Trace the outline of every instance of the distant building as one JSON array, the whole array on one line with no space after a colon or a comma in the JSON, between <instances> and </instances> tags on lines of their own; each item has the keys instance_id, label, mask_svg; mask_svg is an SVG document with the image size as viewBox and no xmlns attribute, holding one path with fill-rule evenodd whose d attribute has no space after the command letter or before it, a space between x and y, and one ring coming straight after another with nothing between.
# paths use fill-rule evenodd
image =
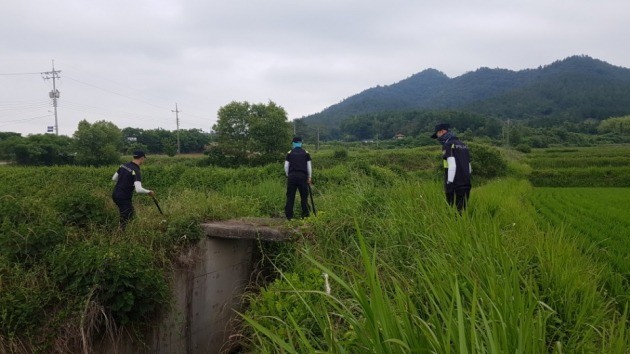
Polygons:
<instances>
[{"instance_id":1,"label":"distant building","mask_svg":"<svg viewBox=\"0 0 630 354\"><path fill-rule=\"evenodd\" d=\"M405 138L405 135L401 133L398 133L392 138L396 140L400 140Z\"/></svg>"}]
</instances>

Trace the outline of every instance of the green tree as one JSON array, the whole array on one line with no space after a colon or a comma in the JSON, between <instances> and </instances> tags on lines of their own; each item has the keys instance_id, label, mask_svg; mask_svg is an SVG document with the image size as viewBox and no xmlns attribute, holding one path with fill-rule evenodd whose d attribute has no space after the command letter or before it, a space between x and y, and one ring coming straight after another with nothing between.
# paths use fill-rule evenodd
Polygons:
<instances>
[{"instance_id":1,"label":"green tree","mask_svg":"<svg viewBox=\"0 0 630 354\"><path fill-rule=\"evenodd\" d=\"M133 155L134 152L138 150L146 151L145 152L145 154L148 150L148 149L146 145L135 142L134 143L125 145L124 152L129 155Z\"/></svg>"},{"instance_id":2,"label":"green tree","mask_svg":"<svg viewBox=\"0 0 630 354\"><path fill-rule=\"evenodd\" d=\"M164 153L168 156L172 157L176 155L177 153L177 143L176 139L172 138L164 138L162 141L162 149Z\"/></svg>"},{"instance_id":3,"label":"green tree","mask_svg":"<svg viewBox=\"0 0 630 354\"><path fill-rule=\"evenodd\" d=\"M14 161L18 164L23 165L45 165L47 166L65 164L70 164L73 162L72 145L72 139L68 137L49 134L41 134L37 135L31 135L27 137L22 137L19 135L14 135L6 139L0 141L0 159L6 159Z\"/></svg>"},{"instance_id":4,"label":"green tree","mask_svg":"<svg viewBox=\"0 0 630 354\"><path fill-rule=\"evenodd\" d=\"M18 134L16 135L0 135L0 160L15 160L15 146L22 143L27 139Z\"/></svg>"},{"instance_id":5,"label":"green tree","mask_svg":"<svg viewBox=\"0 0 630 354\"><path fill-rule=\"evenodd\" d=\"M123 151L127 153L131 153L133 151L138 149L148 151L147 145L140 141L143 133L143 129L127 127L121 130L121 131ZM142 146L142 148L138 148L138 146Z\"/></svg>"},{"instance_id":6,"label":"green tree","mask_svg":"<svg viewBox=\"0 0 630 354\"><path fill-rule=\"evenodd\" d=\"M630 116L624 116L622 117L617 117L606 119L601 121L597 129L600 134L614 133L621 136L630 134Z\"/></svg>"},{"instance_id":7,"label":"green tree","mask_svg":"<svg viewBox=\"0 0 630 354\"><path fill-rule=\"evenodd\" d=\"M76 157L76 162L81 165L99 166L118 163L120 160L120 152L122 148L122 135L121 131L117 126L110 122L104 121L98 121L92 124L84 120L79 122L78 128L73 135L75 139Z\"/></svg>"},{"instance_id":8,"label":"green tree","mask_svg":"<svg viewBox=\"0 0 630 354\"><path fill-rule=\"evenodd\" d=\"M217 122L213 127L217 137L216 142L210 149L208 153L213 163L225 166L232 166L246 164L258 165L280 159L290 139L290 125L287 119L287 114L285 110L271 101L267 104L251 104L247 102L233 102L219 109Z\"/></svg>"},{"instance_id":9,"label":"green tree","mask_svg":"<svg viewBox=\"0 0 630 354\"><path fill-rule=\"evenodd\" d=\"M7 139L14 137L21 137L21 135L20 133L10 132L0 132L0 142L4 141Z\"/></svg>"},{"instance_id":10,"label":"green tree","mask_svg":"<svg viewBox=\"0 0 630 354\"><path fill-rule=\"evenodd\" d=\"M258 163L268 163L282 158L286 150L291 138L291 126L288 121L286 111L281 107L270 101L267 105L263 104L256 104L251 107L251 113L249 121L249 138L250 136L249 151L255 156Z\"/></svg>"},{"instance_id":11,"label":"green tree","mask_svg":"<svg viewBox=\"0 0 630 354\"><path fill-rule=\"evenodd\" d=\"M180 130L180 137L181 153L200 153L204 151L205 146L209 143L211 138L209 133L204 133L201 129L191 129L187 130Z\"/></svg>"}]
</instances>

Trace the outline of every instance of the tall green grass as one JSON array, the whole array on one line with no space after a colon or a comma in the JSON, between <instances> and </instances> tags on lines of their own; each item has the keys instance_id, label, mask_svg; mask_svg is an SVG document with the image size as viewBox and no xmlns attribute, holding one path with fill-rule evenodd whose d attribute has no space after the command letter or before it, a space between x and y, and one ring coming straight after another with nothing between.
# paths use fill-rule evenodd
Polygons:
<instances>
[{"instance_id":1,"label":"tall green grass","mask_svg":"<svg viewBox=\"0 0 630 354\"><path fill-rule=\"evenodd\" d=\"M570 236L557 229L538 228L534 210L524 201L532 189L527 183L505 179L474 190L469 211L461 217L445 204L438 185L433 183L400 182L387 189L375 183L357 182L340 196L343 208L333 208L324 200L322 204L323 216L308 221L315 231L316 243L306 242L296 257L293 268L284 270L292 274L315 267L331 279L331 293L327 294L324 287L313 288L313 283L286 276L280 280L282 291L265 293L262 299L252 297L252 310L244 314L252 334L251 349L257 352L409 353L496 352L540 353L545 352L595 352L618 353L629 345L627 314L616 310L611 298L601 291L605 270L581 252ZM297 297L290 309L283 307L283 293ZM259 302L276 303L280 306L258 307Z\"/></svg>"},{"instance_id":2,"label":"tall green grass","mask_svg":"<svg viewBox=\"0 0 630 354\"><path fill-rule=\"evenodd\" d=\"M621 304L628 302L630 287L630 240L622 235L630 235L630 224L627 211L624 205L630 197L630 189L626 188L547 188L535 188L529 197L535 207L540 218L554 227L560 226L566 234L573 235L581 249L613 270L613 277L607 280L607 288L611 295L618 297Z\"/></svg>"}]
</instances>

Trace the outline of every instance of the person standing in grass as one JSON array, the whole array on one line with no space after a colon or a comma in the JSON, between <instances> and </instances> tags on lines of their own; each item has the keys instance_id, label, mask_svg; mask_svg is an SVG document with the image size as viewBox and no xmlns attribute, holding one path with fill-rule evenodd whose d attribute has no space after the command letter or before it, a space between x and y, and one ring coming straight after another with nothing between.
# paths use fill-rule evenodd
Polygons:
<instances>
[{"instance_id":1,"label":"person standing in grass","mask_svg":"<svg viewBox=\"0 0 630 354\"><path fill-rule=\"evenodd\" d=\"M471 189L471 171L469 148L455 136L449 129L450 127L448 123L440 123L435 126L433 135L430 138L437 139L442 145L442 151L444 170L444 188L448 205L455 205L460 214L466 208Z\"/></svg>"},{"instance_id":2,"label":"person standing in grass","mask_svg":"<svg viewBox=\"0 0 630 354\"><path fill-rule=\"evenodd\" d=\"M119 210L120 217L119 224L119 229L124 231L127 224L134 214L134 208L132 203L132 199L134 188L137 193L144 194L148 194L153 197L156 192L142 188L140 166L145 162L146 156L143 151L139 150L133 152L133 160L120 166L111 179L116 182L112 195L112 198Z\"/></svg>"},{"instance_id":3,"label":"person standing in grass","mask_svg":"<svg viewBox=\"0 0 630 354\"><path fill-rule=\"evenodd\" d=\"M285 174L287 178L287 186L285 210L286 219L291 220L294 215L294 205L296 190L299 190L301 201L302 217L309 217L308 200L308 186L311 182L312 173L311 156L306 150L302 149L302 139L299 137L294 137L292 141L292 148L286 156L284 166Z\"/></svg>"}]
</instances>

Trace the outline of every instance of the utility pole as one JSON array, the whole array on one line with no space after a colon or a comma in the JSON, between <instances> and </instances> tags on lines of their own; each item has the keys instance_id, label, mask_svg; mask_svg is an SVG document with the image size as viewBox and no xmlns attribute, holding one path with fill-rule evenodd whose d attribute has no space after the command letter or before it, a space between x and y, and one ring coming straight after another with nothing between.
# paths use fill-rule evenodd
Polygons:
<instances>
[{"instance_id":1,"label":"utility pole","mask_svg":"<svg viewBox=\"0 0 630 354\"><path fill-rule=\"evenodd\" d=\"M379 136L377 126L377 121L375 116L374 118L374 131L376 139L376 147L378 150L379 146Z\"/></svg>"},{"instance_id":2,"label":"utility pole","mask_svg":"<svg viewBox=\"0 0 630 354\"><path fill-rule=\"evenodd\" d=\"M510 144L510 120L508 117L507 122L507 129L506 140L507 142L506 144L509 148Z\"/></svg>"},{"instance_id":3,"label":"utility pole","mask_svg":"<svg viewBox=\"0 0 630 354\"><path fill-rule=\"evenodd\" d=\"M317 130L317 144L316 151L319 151L320 143L320 128L318 125Z\"/></svg>"},{"instance_id":4,"label":"utility pole","mask_svg":"<svg viewBox=\"0 0 630 354\"><path fill-rule=\"evenodd\" d=\"M179 119L178 115L180 111L178 109L177 102L176 105L176 109L171 111L176 113L176 122L177 132L176 130L177 138L177 153L179 154L181 153L180 148L180 144L179 125Z\"/></svg>"},{"instance_id":5,"label":"utility pole","mask_svg":"<svg viewBox=\"0 0 630 354\"><path fill-rule=\"evenodd\" d=\"M56 88L56 79L60 78L58 74L62 71L55 70L54 65L54 58L52 61L52 71L48 72L43 72L41 73L44 80L48 80L52 78L53 86L53 90L49 92L49 96L53 101L54 112L55 120L55 135L59 135L58 127L57 104L57 100L60 96L60 92Z\"/></svg>"}]
</instances>

